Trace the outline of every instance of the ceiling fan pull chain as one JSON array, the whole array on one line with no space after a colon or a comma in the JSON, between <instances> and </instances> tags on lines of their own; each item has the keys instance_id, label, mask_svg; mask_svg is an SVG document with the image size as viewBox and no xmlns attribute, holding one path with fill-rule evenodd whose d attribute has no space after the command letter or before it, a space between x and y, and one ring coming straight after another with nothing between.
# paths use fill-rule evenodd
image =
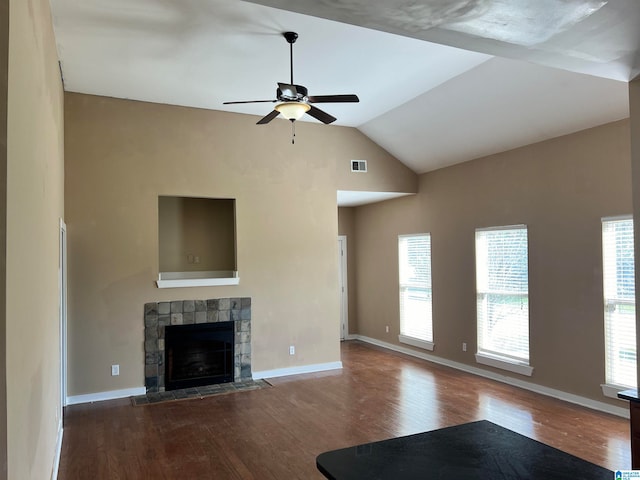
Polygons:
<instances>
[{"instance_id":1,"label":"ceiling fan pull chain","mask_svg":"<svg viewBox=\"0 0 640 480\"><path fill-rule=\"evenodd\" d=\"M292 144L295 144L295 121L293 120L291 120L292 130Z\"/></svg>"}]
</instances>

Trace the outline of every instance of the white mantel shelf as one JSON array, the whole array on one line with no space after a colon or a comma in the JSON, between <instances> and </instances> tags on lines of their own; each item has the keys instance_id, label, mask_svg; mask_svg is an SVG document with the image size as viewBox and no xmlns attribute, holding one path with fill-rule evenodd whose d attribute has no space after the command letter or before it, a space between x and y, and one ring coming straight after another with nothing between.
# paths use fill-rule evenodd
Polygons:
<instances>
[{"instance_id":1,"label":"white mantel shelf","mask_svg":"<svg viewBox=\"0 0 640 480\"><path fill-rule=\"evenodd\" d=\"M199 272L160 272L159 277L156 283L158 288L175 288L192 287L215 286L238 285L240 280L237 271L201 271Z\"/></svg>"}]
</instances>

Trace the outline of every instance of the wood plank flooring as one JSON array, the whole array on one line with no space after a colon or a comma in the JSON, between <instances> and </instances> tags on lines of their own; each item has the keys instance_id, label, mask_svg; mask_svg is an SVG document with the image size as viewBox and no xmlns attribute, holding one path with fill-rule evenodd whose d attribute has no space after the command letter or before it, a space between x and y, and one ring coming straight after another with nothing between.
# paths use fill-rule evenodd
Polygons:
<instances>
[{"instance_id":1,"label":"wood plank flooring","mask_svg":"<svg viewBox=\"0 0 640 480\"><path fill-rule=\"evenodd\" d=\"M629 420L587 409L444 367L356 342L344 342L341 347L344 370L272 379L273 387L221 396L135 407L126 399L66 407L59 479L256 479L322 479L315 466L315 457L322 452L356 444L416 433L476 420L485 419L610 469L630 469Z\"/></svg>"}]
</instances>

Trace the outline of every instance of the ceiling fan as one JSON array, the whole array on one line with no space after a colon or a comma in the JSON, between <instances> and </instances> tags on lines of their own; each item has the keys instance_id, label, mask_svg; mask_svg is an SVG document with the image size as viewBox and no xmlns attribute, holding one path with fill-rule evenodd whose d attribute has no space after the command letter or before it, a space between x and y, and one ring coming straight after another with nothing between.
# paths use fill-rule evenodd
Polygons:
<instances>
[{"instance_id":1,"label":"ceiling fan","mask_svg":"<svg viewBox=\"0 0 640 480\"><path fill-rule=\"evenodd\" d=\"M228 102L224 102L225 105L251 103L276 103L274 110L258 121L257 124L267 124L281 114L287 119L294 122L302 117L305 113L326 124L334 122L336 118L311 104L320 103L355 103L359 102L358 96L354 94L338 95L330 95L310 96L306 87L294 84L293 77L293 45L298 38L298 34L294 32L284 32L283 36L290 45L290 83L278 83L278 87L276 91L276 99L269 100L236 101Z\"/></svg>"}]
</instances>

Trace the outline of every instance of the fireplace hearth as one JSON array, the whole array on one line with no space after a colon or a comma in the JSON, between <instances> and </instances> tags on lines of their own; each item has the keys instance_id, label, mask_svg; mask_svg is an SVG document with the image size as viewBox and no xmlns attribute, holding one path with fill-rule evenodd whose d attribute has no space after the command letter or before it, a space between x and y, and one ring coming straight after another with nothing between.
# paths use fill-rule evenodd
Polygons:
<instances>
[{"instance_id":1,"label":"fireplace hearth","mask_svg":"<svg viewBox=\"0 0 640 480\"><path fill-rule=\"evenodd\" d=\"M187 300L147 303L144 307L145 341L145 384L147 393L227 382L240 382L252 379L251 368L251 297L201 300ZM202 330L196 335L191 335L195 330ZM181 357L176 364L176 354Z\"/></svg>"}]
</instances>

